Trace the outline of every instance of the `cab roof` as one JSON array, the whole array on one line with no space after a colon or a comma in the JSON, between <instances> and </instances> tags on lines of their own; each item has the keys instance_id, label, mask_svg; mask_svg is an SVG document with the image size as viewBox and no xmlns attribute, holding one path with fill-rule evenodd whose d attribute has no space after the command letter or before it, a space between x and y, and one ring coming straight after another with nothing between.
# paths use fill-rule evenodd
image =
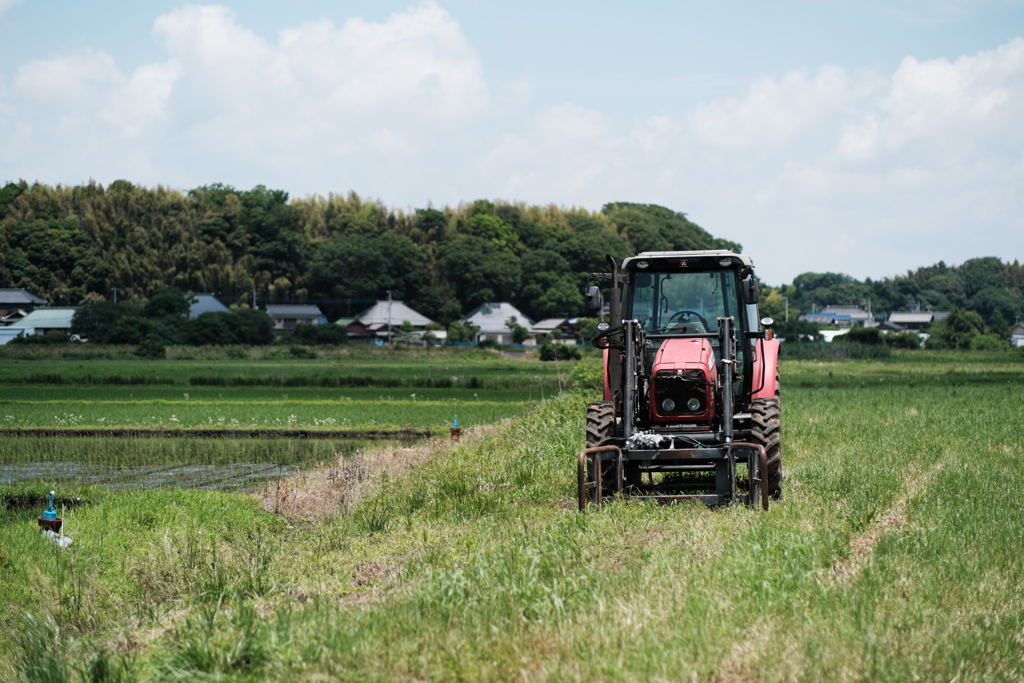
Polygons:
<instances>
[{"instance_id":1,"label":"cab roof","mask_svg":"<svg viewBox=\"0 0 1024 683\"><path fill-rule=\"evenodd\" d=\"M727 250L697 250L695 251L674 251L642 252L624 260L621 266L623 270L628 270L631 263L641 260L694 260L706 258L719 258L730 257L736 266L754 268L754 263L749 256L732 252Z\"/></svg>"}]
</instances>

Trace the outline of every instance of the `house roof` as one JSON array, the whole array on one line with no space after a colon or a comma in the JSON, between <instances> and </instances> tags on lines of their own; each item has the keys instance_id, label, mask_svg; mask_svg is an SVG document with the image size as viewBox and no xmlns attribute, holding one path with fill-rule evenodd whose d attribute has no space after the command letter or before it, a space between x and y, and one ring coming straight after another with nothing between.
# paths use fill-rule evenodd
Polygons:
<instances>
[{"instance_id":1,"label":"house roof","mask_svg":"<svg viewBox=\"0 0 1024 683\"><path fill-rule=\"evenodd\" d=\"M911 324L930 324L935 318L933 312L894 312L889 315L888 322L902 325Z\"/></svg>"},{"instance_id":2,"label":"house roof","mask_svg":"<svg viewBox=\"0 0 1024 683\"><path fill-rule=\"evenodd\" d=\"M824 313L831 313L845 315L849 316L853 320L865 320L873 317L868 312L860 308L860 306L847 304L848 305L827 305L819 312Z\"/></svg>"},{"instance_id":3,"label":"house roof","mask_svg":"<svg viewBox=\"0 0 1024 683\"><path fill-rule=\"evenodd\" d=\"M463 321L480 328L480 333L511 333L510 328L506 325L506 321L513 316L517 318L517 323L529 328L533 326L533 321L509 303L486 303L479 306L464 317Z\"/></svg>"},{"instance_id":4,"label":"house roof","mask_svg":"<svg viewBox=\"0 0 1024 683\"><path fill-rule=\"evenodd\" d=\"M548 318L550 319L545 319L538 322L533 325L533 330L539 332L549 332L559 327L566 322L567 322L565 318Z\"/></svg>"},{"instance_id":5,"label":"house roof","mask_svg":"<svg viewBox=\"0 0 1024 683\"><path fill-rule=\"evenodd\" d=\"M832 323L836 318L835 314L829 313L810 313L799 316L799 319L815 323Z\"/></svg>"},{"instance_id":6,"label":"house roof","mask_svg":"<svg viewBox=\"0 0 1024 683\"><path fill-rule=\"evenodd\" d=\"M318 317L322 315L318 306L314 305L267 304L265 308L267 313L272 316L291 316L302 317L313 316Z\"/></svg>"},{"instance_id":7,"label":"house roof","mask_svg":"<svg viewBox=\"0 0 1024 683\"><path fill-rule=\"evenodd\" d=\"M355 319L366 325L381 324L387 325L389 321L388 307L390 302L390 322L394 327L407 320L415 327L423 327L433 322L432 320L406 305L401 301L393 300L389 302L385 300L379 300L375 304L356 315Z\"/></svg>"},{"instance_id":8,"label":"house roof","mask_svg":"<svg viewBox=\"0 0 1024 683\"><path fill-rule=\"evenodd\" d=\"M16 305L20 304L41 305L45 305L48 301L30 293L23 288L18 289L14 288L0 288L0 304L12 304Z\"/></svg>"},{"instance_id":9,"label":"house roof","mask_svg":"<svg viewBox=\"0 0 1024 683\"><path fill-rule=\"evenodd\" d=\"M1018 323L1013 327L1011 331L1011 335L1018 336L1024 335L1024 323Z\"/></svg>"},{"instance_id":10,"label":"house roof","mask_svg":"<svg viewBox=\"0 0 1024 683\"><path fill-rule=\"evenodd\" d=\"M54 329L70 329L72 321L76 308L41 308L34 310L20 320L7 327L12 328L31 328Z\"/></svg>"},{"instance_id":11,"label":"house roof","mask_svg":"<svg viewBox=\"0 0 1024 683\"><path fill-rule=\"evenodd\" d=\"M193 294L194 302L190 305L189 318L196 318L203 313L212 312L230 312L229 308L215 298L214 294Z\"/></svg>"},{"instance_id":12,"label":"house roof","mask_svg":"<svg viewBox=\"0 0 1024 683\"><path fill-rule=\"evenodd\" d=\"M347 327L354 322L355 322L355 318L347 317L349 318L340 318L336 320L333 324L343 327Z\"/></svg>"}]
</instances>

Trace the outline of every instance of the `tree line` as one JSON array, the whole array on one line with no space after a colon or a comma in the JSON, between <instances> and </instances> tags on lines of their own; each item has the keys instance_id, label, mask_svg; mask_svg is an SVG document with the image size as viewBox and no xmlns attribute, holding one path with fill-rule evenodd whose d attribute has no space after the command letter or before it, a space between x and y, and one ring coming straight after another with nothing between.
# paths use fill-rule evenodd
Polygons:
<instances>
[{"instance_id":1,"label":"tree line","mask_svg":"<svg viewBox=\"0 0 1024 683\"><path fill-rule=\"evenodd\" d=\"M163 187L147 188L120 179L106 187L94 182L73 187L10 182L0 190L0 287L23 287L55 304L73 305L110 299L115 287L122 298L149 298L168 286L184 292L211 292L227 303L270 302L316 302L330 319L354 314L388 293L446 326L483 302L509 301L533 319L582 315L582 292L588 273L606 270L605 253L621 259L642 250L740 249L740 244L714 236L681 213L657 205L611 202L598 211L485 200L440 208L395 209L353 193L291 199L286 192L259 186L247 191L216 183L183 192ZM791 318L829 304L859 304L881 317L894 310L973 310L987 323L1024 319L1024 265L986 256L951 267L942 262L890 278L862 281L840 273L802 273L790 284L763 288L762 309L780 321L784 318L787 298Z\"/></svg>"},{"instance_id":2,"label":"tree line","mask_svg":"<svg viewBox=\"0 0 1024 683\"><path fill-rule=\"evenodd\" d=\"M606 271L605 253L621 259L640 250L742 248L736 243L716 238L682 214L656 205L609 203L599 211L484 200L443 208L395 209L353 193L290 199L288 193L259 186L245 192L220 183L182 192L161 187L149 188L118 180L105 187L96 183L70 187L10 182L0 190L0 287L22 287L59 305L110 299L115 287L123 298L146 298L165 288L214 293L228 303L269 302L316 302L330 319L353 313L388 293L445 326L484 302L510 301L533 319L583 314L582 293L589 272Z\"/></svg>"},{"instance_id":3,"label":"tree line","mask_svg":"<svg viewBox=\"0 0 1024 683\"><path fill-rule=\"evenodd\" d=\"M968 260L958 266L949 266L943 262L909 271L905 274L879 280L866 279L862 281L841 273L804 273L794 278L793 283L764 290L762 308L779 321L785 316L786 297L789 301L789 315L792 320L801 313L807 313L830 304L855 304L870 310L880 320L893 311L950 311L954 309L976 312L985 322L994 323L1001 331L1003 323L1024 320L1024 265L1015 260L1011 264L996 257L983 257Z\"/></svg>"}]
</instances>

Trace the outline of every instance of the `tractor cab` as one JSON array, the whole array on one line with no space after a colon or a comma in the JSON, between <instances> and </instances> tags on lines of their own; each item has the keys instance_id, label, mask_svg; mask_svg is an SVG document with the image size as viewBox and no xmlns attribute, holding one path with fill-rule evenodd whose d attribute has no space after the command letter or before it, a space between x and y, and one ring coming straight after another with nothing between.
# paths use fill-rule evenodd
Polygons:
<instances>
[{"instance_id":1,"label":"tractor cab","mask_svg":"<svg viewBox=\"0 0 1024 683\"><path fill-rule=\"evenodd\" d=\"M702 349L711 348L716 363L721 362L720 335L720 320L730 318L740 340L735 349L734 393L739 397L750 392L750 373L745 371L751 358L750 348L760 333L756 302L757 285L752 276L752 264L749 257L725 251L702 252L644 252L623 262L624 283L622 301L622 318L636 320L645 337L644 368L646 376L655 379L659 372L655 367L657 361L673 363L682 355L702 355ZM667 341L683 338L691 340L687 345L674 342L666 346ZM658 402L652 402L652 415L662 407ZM704 345L696 341L707 340Z\"/></svg>"}]
</instances>

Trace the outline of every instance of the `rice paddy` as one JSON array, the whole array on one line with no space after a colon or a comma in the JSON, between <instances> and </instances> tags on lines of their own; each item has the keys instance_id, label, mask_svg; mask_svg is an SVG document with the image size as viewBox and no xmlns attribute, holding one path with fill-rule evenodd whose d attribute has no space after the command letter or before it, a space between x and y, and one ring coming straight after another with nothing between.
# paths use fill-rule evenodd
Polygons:
<instances>
[{"instance_id":1,"label":"rice paddy","mask_svg":"<svg viewBox=\"0 0 1024 683\"><path fill-rule=\"evenodd\" d=\"M409 440L431 434L446 434L456 417L463 427L485 425L524 414L532 404L567 381L542 363L510 360L495 354L452 353L383 363L376 357L250 362L223 360L157 362L96 359L72 362L15 360L3 366L0 411L0 484L30 480L49 481L54 485L83 484L241 488L268 478L284 476L310 464L351 454L366 445L364 438Z\"/></svg>"}]
</instances>

